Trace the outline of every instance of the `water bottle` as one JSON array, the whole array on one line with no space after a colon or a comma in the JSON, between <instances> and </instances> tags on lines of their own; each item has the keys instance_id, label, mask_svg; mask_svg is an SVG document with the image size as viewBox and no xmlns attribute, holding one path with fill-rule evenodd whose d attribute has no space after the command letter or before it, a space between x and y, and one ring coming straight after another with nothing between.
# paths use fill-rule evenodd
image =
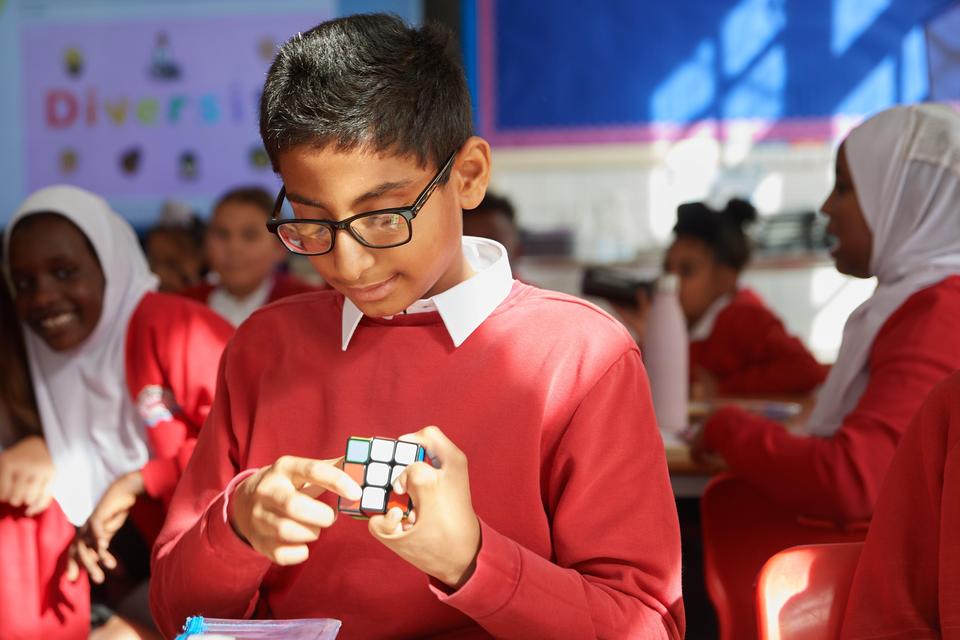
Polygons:
<instances>
[{"instance_id":1,"label":"water bottle","mask_svg":"<svg viewBox=\"0 0 960 640\"><path fill-rule=\"evenodd\" d=\"M686 324L678 296L679 280L675 274L665 274L658 280L655 294L649 309L642 352L649 379L657 422L662 432L678 434L685 430L688 422L689 348Z\"/></svg>"}]
</instances>

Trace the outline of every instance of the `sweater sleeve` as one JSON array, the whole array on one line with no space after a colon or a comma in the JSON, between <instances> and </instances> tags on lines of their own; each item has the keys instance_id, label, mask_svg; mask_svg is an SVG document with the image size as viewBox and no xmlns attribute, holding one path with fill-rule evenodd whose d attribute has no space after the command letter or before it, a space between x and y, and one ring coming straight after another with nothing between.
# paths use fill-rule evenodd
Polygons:
<instances>
[{"instance_id":1,"label":"sweater sleeve","mask_svg":"<svg viewBox=\"0 0 960 640\"><path fill-rule=\"evenodd\" d=\"M232 327L205 307L165 297L149 296L131 320L127 340L127 384L146 429L151 458L141 470L147 495L167 503L195 444L195 439L209 412L221 353L232 332Z\"/></svg>"},{"instance_id":2,"label":"sweater sleeve","mask_svg":"<svg viewBox=\"0 0 960 640\"><path fill-rule=\"evenodd\" d=\"M946 305L931 304L910 299L892 316L878 334L871 351L869 382L855 409L846 417L838 431L829 437L807 437L791 434L779 424L732 407L723 408L713 415L705 426L704 443L707 448L721 454L732 471L746 477L773 498L803 514L838 521L869 519L900 436L930 390L960 365L960 344L956 340L956 310Z\"/></svg>"},{"instance_id":3,"label":"sweater sleeve","mask_svg":"<svg viewBox=\"0 0 960 640\"><path fill-rule=\"evenodd\" d=\"M229 392L223 363L215 401L208 420L197 441L196 452L173 496L166 521L153 550L150 598L153 617L165 637L174 637L186 618L199 612L215 612L218 617L245 618L251 615L257 603L260 583L271 565L270 561L242 541L234 532L227 518L227 499L236 485L255 471L238 469L239 449L231 428ZM224 355L224 364L228 357L229 349Z\"/></svg>"},{"instance_id":4,"label":"sweater sleeve","mask_svg":"<svg viewBox=\"0 0 960 640\"><path fill-rule=\"evenodd\" d=\"M810 391L823 381L826 372L824 367L817 361L798 338L789 334L781 321L766 308L755 305L744 305L725 314L718 338L726 342L723 348L731 351L739 362L739 366L724 374L718 379L718 391L724 395L803 393Z\"/></svg>"},{"instance_id":5,"label":"sweater sleeve","mask_svg":"<svg viewBox=\"0 0 960 640\"><path fill-rule=\"evenodd\" d=\"M546 472L549 491L545 498L552 523L554 561L540 556L482 522L482 540L475 573L459 590L450 595L433 586L439 599L472 617L490 633L499 637L552 637L575 638L616 637L681 638L685 627L680 589L680 553L678 523L661 442L652 409L647 380L637 351L626 352L600 379L578 407Z\"/></svg>"},{"instance_id":6,"label":"sweater sleeve","mask_svg":"<svg viewBox=\"0 0 960 640\"><path fill-rule=\"evenodd\" d=\"M893 639L939 638L941 632L948 636L960 628L960 593L956 580L960 546L953 542L960 515L957 498L960 456L960 404L957 400L960 389L960 375L955 374L931 394L904 435L891 464L859 561L845 612L842 637L853 639Z\"/></svg>"}]
</instances>

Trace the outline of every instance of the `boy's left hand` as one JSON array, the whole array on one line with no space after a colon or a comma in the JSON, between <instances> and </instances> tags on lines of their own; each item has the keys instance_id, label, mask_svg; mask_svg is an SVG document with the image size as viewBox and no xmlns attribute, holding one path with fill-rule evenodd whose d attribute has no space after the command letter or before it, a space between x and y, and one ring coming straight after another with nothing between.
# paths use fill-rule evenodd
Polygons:
<instances>
[{"instance_id":1,"label":"boy's left hand","mask_svg":"<svg viewBox=\"0 0 960 640\"><path fill-rule=\"evenodd\" d=\"M472 505L469 483L467 457L436 426L429 426L414 434L400 436L404 440L415 441L422 445L438 468L423 462L412 464L399 476L396 483L401 490L412 497L416 510L405 523L400 508L395 508L386 514L372 517L368 523L371 534L399 556L425 573L455 589L463 585L473 573L480 546L480 524Z\"/></svg>"}]
</instances>

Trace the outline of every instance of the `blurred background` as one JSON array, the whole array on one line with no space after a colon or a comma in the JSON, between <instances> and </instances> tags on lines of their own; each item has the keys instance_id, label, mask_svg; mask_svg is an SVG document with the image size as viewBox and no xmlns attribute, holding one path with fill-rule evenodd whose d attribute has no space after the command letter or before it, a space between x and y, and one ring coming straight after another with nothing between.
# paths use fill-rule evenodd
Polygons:
<instances>
[{"instance_id":1,"label":"blurred background","mask_svg":"<svg viewBox=\"0 0 960 640\"><path fill-rule=\"evenodd\" d=\"M260 86L277 44L327 18L359 12L390 11L413 23L435 19L454 31L473 95L476 130L494 146L494 189L513 200L525 242L521 276L534 283L575 293L585 264L616 264L630 268L657 265L680 203L699 199L720 206L733 196L749 198L761 213L753 235L760 252L743 280L761 294L824 362L834 358L843 321L874 285L840 276L827 258L818 207L831 188L834 150L846 132L865 116L899 102L960 99L960 4L954 0L676 0L670 3L635 0L575 1L479 0L0 0L0 220L5 221L28 192L51 183L71 183L101 193L141 231L155 222L165 201L175 198L204 218L216 196L241 183L279 188L259 141L256 123Z\"/></svg>"}]
</instances>

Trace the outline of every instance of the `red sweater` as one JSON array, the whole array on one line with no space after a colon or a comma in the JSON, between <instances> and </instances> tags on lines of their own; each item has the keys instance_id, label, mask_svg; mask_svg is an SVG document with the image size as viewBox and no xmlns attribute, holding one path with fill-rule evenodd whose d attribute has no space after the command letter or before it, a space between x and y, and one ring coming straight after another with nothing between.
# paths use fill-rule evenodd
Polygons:
<instances>
[{"instance_id":1,"label":"red sweater","mask_svg":"<svg viewBox=\"0 0 960 640\"><path fill-rule=\"evenodd\" d=\"M212 403L219 360L226 343L233 333L233 327L206 307L173 295L148 292L139 304L128 325L126 352L126 379L128 390L135 402L145 424L151 458L142 469L144 485L149 496L167 503L192 451L200 428L206 419Z\"/></svg>"},{"instance_id":2,"label":"red sweater","mask_svg":"<svg viewBox=\"0 0 960 640\"><path fill-rule=\"evenodd\" d=\"M848 639L883 639L960 638L960 522L960 377L959 373L951 376L933 391L902 438L884 484L858 565L845 615L842 637Z\"/></svg>"},{"instance_id":3,"label":"red sweater","mask_svg":"<svg viewBox=\"0 0 960 640\"><path fill-rule=\"evenodd\" d=\"M758 296L750 290L741 289L718 315L708 338L690 343L690 369L694 374L700 367L717 379L719 392L723 395L784 394L803 393L810 391L822 382L826 375L826 368L817 361L798 338L788 334L782 322L766 307Z\"/></svg>"},{"instance_id":4,"label":"red sweater","mask_svg":"<svg viewBox=\"0 0 960 640\"><path fill-rule=\"evenodd\" d=\"M901 434L931 389L960 365L960 276L953 276L914 294L886 320L876 337L869 356L869 382L855 409L846 416L840 429L831 437L804 437L791 434L778 423L729 406L719 410L706 422L704 440L706 447L723 455L731 471L742 475L778 502L803 514L842 522L869 518Z\"/></svg>"},{"instance_id":5,"label":"red sweater","mask_svg":"<svg viewBox=\"0 0 960 640\"><path fill-rule=\"evenodd\" d=\"M284 273L276 273L273 277L273 284L265 304L271 303L288 296L314 291L319 288ZM207 304L210 295L217 287L211 283L205 282L183 290L176 294Z\"/></svg>"},{"instance_id":6,"label":"red sweater","mask_svg":"<svg viewBox=\"0 0 960 640\"><path fill-rule=\"evenodd\" d=\"M223 617L333 617L343 619L343 638L447 636L586 637L682 638L683 631L678 523L661 443L638 350L620 324L585 301L516 283L511 294L460 347L454 349L438 313L399 315L390 320L363 318L346 351L340 351L342 296L332 290L290 298L252 314L225 351L213 410L177 492L154 552L151 597L153 614L163 632L171 636L189 614ZM447 594L369 535L366 524L344 517L318 538L305 564L277 567L237 538L226 518L226 500L245 471L269 464L285 453L324 459L342 455L348 435L398 436L431 424L439 426L468 456L473 505L482 522L482 544L474 574L456 593Z\"/></svg>"}]
</instances>

